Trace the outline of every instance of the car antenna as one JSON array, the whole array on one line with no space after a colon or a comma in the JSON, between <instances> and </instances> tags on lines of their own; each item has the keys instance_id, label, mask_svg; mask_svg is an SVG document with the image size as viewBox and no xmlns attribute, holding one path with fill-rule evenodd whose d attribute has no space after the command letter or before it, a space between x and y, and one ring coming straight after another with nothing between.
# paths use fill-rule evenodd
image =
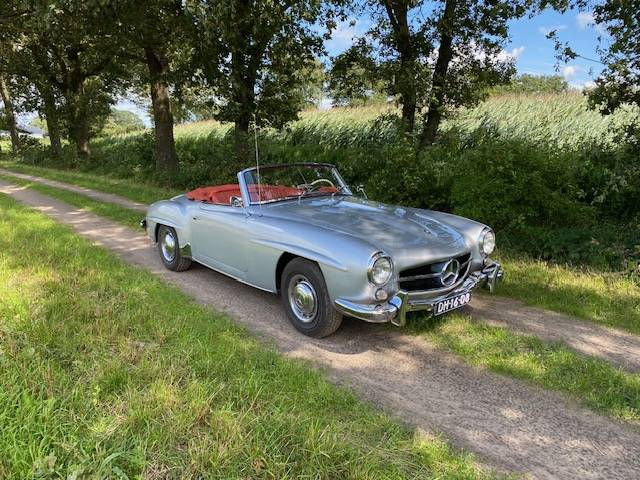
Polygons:
<instances>
[{"instance_id":1,"label":"car antenna","mask_svg":"<svg viewBox=\"0 0 640 480\"><path fill-rule=\"evenodd\" d=\"M253 113L254 121L254 131L255 153L256 169L258 184L258 196L259 208L261 211L262 205L261 184L261 180L259 162L259 155L257 135L257 121L255 112Z\"/></svg>"}]
</instances>

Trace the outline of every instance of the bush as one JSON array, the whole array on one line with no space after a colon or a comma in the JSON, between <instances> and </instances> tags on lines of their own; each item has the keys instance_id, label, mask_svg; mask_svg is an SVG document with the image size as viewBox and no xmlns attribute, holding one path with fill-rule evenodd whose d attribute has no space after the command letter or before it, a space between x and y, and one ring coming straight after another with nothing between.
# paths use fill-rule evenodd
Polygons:
<instances>
[{"instance_id":1,"label":"bush","mask_svg":"<svg viewBox=\"0 0 640 480\"><path fill-rule=\"evenodd\" d=\"M504 247L552 261L613 266L629 270L639 255L636 247L640 240L629 232L637 231L640 207L640 136L634 126L639 123L626 114L617 130L595 113L585 111L583 101L576 94L546 98L543 109L539 107L540 100L523 96L491 100L448 121L437 144L418 152L398 127L397 115L379 107L307 113L281 131L263 129L258 136L261 164L307 161L334 163L353 187L362 183L370 198L388 203L448 211L479 220L495 228ZM32 148L25 154L30 163L79 169L117 177L134 178L185 189L209 184L233 182L237 171L248 166L235 164L229 126L202 122L177 127L176 144L179 160L179 173L170 179L156 177L153 155L153 136L151 131L93 139L91 160L79 162L67 146L63 158L53 162L42 147Z\"/></svg>"}]
</instances>

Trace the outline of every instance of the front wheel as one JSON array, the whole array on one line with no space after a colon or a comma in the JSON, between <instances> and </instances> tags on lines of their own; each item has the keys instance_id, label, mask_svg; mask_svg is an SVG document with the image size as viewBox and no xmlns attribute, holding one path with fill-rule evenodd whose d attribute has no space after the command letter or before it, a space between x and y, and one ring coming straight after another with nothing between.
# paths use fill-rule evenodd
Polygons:
<instances>
[{"instance_id":1,"label":"front wheel","mask_svg":"<svg viewBox=\"0 0 640 480\"><path fill-rule=\"evenodd\" d=\"M163 225L160 225L158 232L158 252L163 263L166 268L173 271L183 271L188 269L191 265L191 259L183 257L180 252L178 237L174 228Z\"/></svg>"},{"instance_id":2,"label":"front wheel","mask_svg":"<svg viewBox=\"0 0 640 480\"><path fill-rule=\"evenodd\" d=\"M313 262L300 258L296 258L287 264L282 275L281 288L281 295L284 306L290 321L297 330L310 337L321 338L334 333L339 327L342 321L342 316L333 306L320 268Z\"/></svg>"}]
</instances>

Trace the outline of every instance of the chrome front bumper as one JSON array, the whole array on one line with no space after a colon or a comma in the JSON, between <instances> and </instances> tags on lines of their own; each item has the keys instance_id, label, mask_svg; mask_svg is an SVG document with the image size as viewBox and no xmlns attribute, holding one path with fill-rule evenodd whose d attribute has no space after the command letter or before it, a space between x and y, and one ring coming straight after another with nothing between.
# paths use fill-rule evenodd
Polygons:
<instances>
[{"instance_id":1,"label":"chrome front bumper","mask_svg":"<svg viewBox=\"0 0 640 480\"><path fill-rule=\"evenodd\" d=\"M344 314L372 323L385 323L390 322L397 326L404 326L406 322L406 313L410 311L425 311L429 314L433 314L434 309L438 302L469 292L479 287L487 287L492 293L497 283L503 276L503 269L499 263L495 262L486 266L480 271L473 272L455 289L437 297L426 297L427 292L408 292L400 289L387 303L373 305L356 303L342 299L336 299L335 304L337 310Z\"/></svg>"}]
</instances>

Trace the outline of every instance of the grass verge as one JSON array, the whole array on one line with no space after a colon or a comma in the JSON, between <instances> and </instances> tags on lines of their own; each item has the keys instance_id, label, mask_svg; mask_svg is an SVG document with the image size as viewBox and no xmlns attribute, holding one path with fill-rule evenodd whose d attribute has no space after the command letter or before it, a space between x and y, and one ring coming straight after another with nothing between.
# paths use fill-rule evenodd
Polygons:
<instances>
[{"instance_id":1,"label":"grass verge","mask_svg":"<svg viewBox=\"0 0 640 480\"><path fill-rule=\"evenodd\" d=\"M478 478L488 475L477 470L470 458L453 452L443 441L421 439L345 391L332 385L301 362L286 359L250 338L221 315L202 308L149 273L132 267L47 218L0 194L0 422L0 478L340 478Z\"/></svg>"},{"instance_id":2,"label":"grass verge","mask_svg":"<svg viewBox=\"0 0 640 480\"><path fill-rule=\"evenodd\" d=\"M640 376L626 372L609 364L605 361L581 355L561 344L544 342L534 337L514 333L502 328L486 326L473 321L467 316L453 314L438 320L426 320L418 318L411 328L441 346L453 351L470 363L488 368L494 372L511 376L551 389L569 394L588 407L602 411L614 417L635 423L640 422ZM501 290L530 303L540 305L545 299L551 308L570 302L571 296L565 298L559 289L554 296L547 297L535 287L544 279L555 278L548 285L549 289L564 282L579 281L585 291L606 292L597 282L604 280L595 275L578 277L558 267L553 267L537 262L507 258L505 263L510 274ZM95 201L85 196L22 180L16 182L80 207L130 226L137 226L140 214L124 208ZM617 303L610 299L612 316L618 315L621 320L625 320L625 310L630 311L638 305L628 301ZM598 296L592 293L592 308L605 308L597 302ZM531 290L543 300L528 299L527 295L532 295ZM555 272L555 277L545 276L546 272ZM615 291L625 293L621 288L610 292L613 298ZM604 316L600 323L611 320ZM515 268L520 268L514 276L513 272Z\"/></svg>"},{"instance_id":3,"label":"grass verge","mask_svg":"<svg viewBox=\"0 0 640 480\"><path fill-rule=\"evenodd\" d=\"M524 257L505 256L502 260L506 271L505 280L498 290L498 294L518 299L529 305L545 308L571 315L604 325L623 329L634 334L640 334L640 285L622 274L613 272L581 271Z\"/></svg>"},{"instance_id":4,"label":"grass verge","mask_svg":"<svg viewBox=\"0 0 640 480\"><path fill-rule=\"evenodd\" d=\"M457 312L438 318L427 318L416 315L410 327L413 332L424 336L440 346L453 351L469 363L486 368L497 373L512 376L546 388L569 394L586 406L603 412L616 418L638 424L640 423L640 375L627 372L603 360L579 354L561 343L546 342L532 336L515 333L503 328L490 326L475 321L470 317Z\"/></svg>"},{"instance_id":5,"label":"grass verge","mask_svg":"<svg viewBox=\"0 0 640 480\"><path fill-rule=\"evenodd\" d=\"M39 167L34 166L9 160L0 161L0 168L4 168L15 172L37 176L101 191L118 195L139 202L149 204L159 200L169 198L183 192L175 189L169 189L153 185L147 185L136 182L74 171Z\"/></svg>"},{"instance_id":6,"label":"grass verge","mask_svg":"<svg viewBox=\"0 0 640 480\"><path fill-rule=\"evenodd\" d=\"M119 205L102 202L78 193L73 192L10 176L0 174L0 179L34 190L80 208L131 227L139 228L139 221L144 217L144 213L128 209Z\"/></svg>"}]
</instances>

